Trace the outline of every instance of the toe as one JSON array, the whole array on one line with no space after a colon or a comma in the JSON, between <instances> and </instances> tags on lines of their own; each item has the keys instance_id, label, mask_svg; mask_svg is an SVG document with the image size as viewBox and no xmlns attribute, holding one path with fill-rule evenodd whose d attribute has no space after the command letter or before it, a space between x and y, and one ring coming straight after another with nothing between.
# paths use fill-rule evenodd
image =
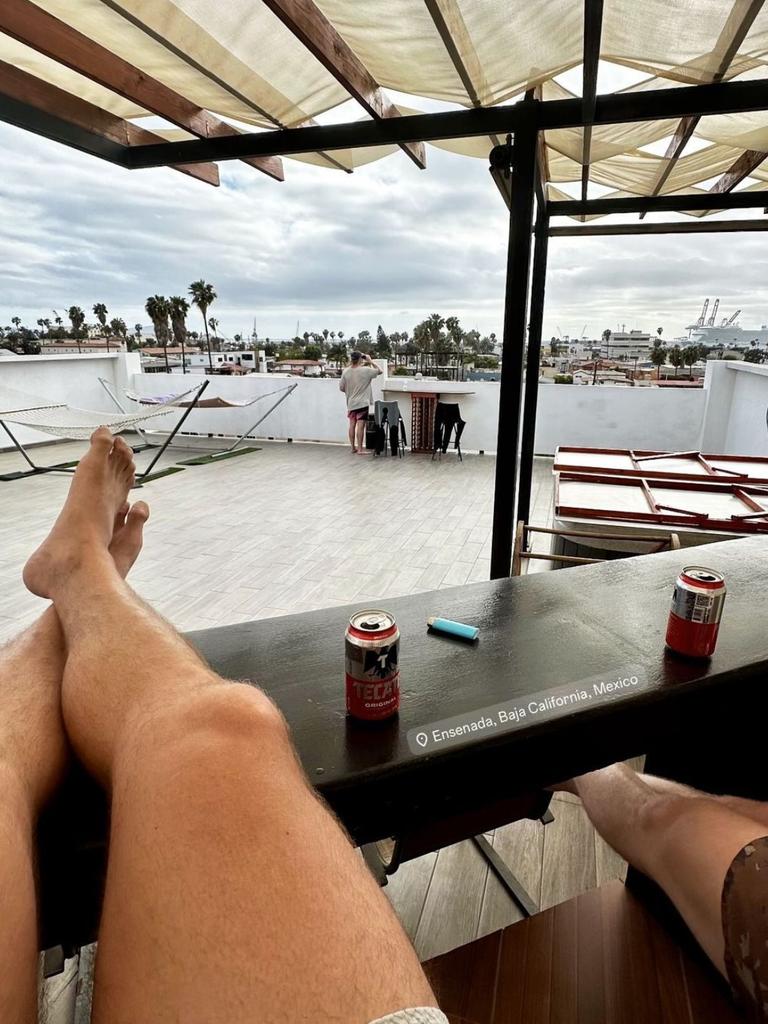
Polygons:
<instances>
[{"instance_id":1,"label":"toe","mask_svg":"<svg viewBox=\"0 0 768 1024\"><path fill-rule=\"evenodd\" d=\"M117 533L124 525L130 507L128 502L126 501L118 510L115 516L113 527L113 534Z\"/></svg>"},{"instance_id":2,"label":"toe","mask_svg":"<svg viewBox=\"0 0 768 1024\"><path fill-rule=\"evenodd\" d=\"M90 440L92 448L106 454L112 449L115 439L110 431L105 425L96 429L91 436Z\"/></svg>"},{"instance_id":3,"label":"toe","mask_svg":"<svg viewBox=\"0 0 768 1024\"><path fill-rule=\"evenodd\" d=\"M149 519L150 511L148 504L143 501L137 501L130 509L127 519L130 524L140 522L142 525Z\"/></svg>"}]
</instances>

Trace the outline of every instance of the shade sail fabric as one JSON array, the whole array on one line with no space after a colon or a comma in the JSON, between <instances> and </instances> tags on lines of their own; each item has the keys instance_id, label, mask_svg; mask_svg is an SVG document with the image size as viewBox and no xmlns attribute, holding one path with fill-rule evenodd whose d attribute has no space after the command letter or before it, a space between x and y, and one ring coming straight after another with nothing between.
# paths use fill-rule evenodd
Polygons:
<instances>
[{"instance_id":1,"label":"shade sail fabric","mask_svg":"<svg viewBox=\"0 0 768 1024\"><path fill-rule=\"evenodd\" d=\"M35 0L36 5L202 108L243 128L263 129L304 124L350 100L345 88L261 0ZM382 88L413 96L413 110L423 109L419 97L465 106L507 103L532 86L540 86L544 101L574 96L556 77L580 66L583 58L583 3L578 0L388 0L377 4L354 0L314 0L317 8ZM631 92L710 82L717 79L768 77L768 4L757 14L746 33L740 30L753 6L746 0L604 0L600 60L647 75ZM700 118L692 142L660 189L656 186L667 165L664 143L675 135L678 119L594 127L589 154L590 180L629 195L673 193L699 186L725 173L746 149L768 153L768 113L749 113ZM145 109L0 32L0 59L123 118L137 119L150 113ZM550 182L581 182L584 131L565 129L544 133ZM381 146L323 154L307 153L294 158L310 163L349 170L401 151L396 146ZM438 148L485 160L492 143L487 137L434 142ZM752 178L768 181L768 170L758 166ZM189 138L184 132L167 137Z\"/></svg>"}]
</instances>

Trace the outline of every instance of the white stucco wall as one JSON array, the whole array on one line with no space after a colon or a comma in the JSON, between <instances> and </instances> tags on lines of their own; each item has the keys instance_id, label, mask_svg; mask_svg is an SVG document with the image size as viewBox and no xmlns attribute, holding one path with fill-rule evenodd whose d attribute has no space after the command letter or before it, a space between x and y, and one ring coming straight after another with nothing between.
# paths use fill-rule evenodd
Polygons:
<instances>
[{"instance_id":1,"label":"white stucco wall","mask_svg":"<svg viewBox=\"0 0 768 1024\"><path fill-rule=\"evenodd\" d=\"M549 384L540 386L535 452L551 455L558 444L661 449L696 448L707 437L706 451L765 450L745 446L744 436L765 438L765 401L762 406L762 434L754 422L762 400L757 393L743 406L728 399L737 379L732 368L747 365L752 372L749 381L739 381L740 393L768 387L766 370L746 364L720 363L705 391L558 385ZM75 407L115 412L97 378L108 378L121 398L125 385L147 395L173 394L199 382L199 377L162 374L141 374L136 354L102 354L5 359L0 362L0 384L46 399L62 400ZM242 400L276 391L293 382L299 386L257 429L257 436L344 443L347 433L344 395L339 392L337 379L288 378L271 375L212 378L207 393ZM497 382L474 382L455 386L474 392L460 395L461 414L468 424L461 442L466 451L496 451L499 386ZM250 426L276 398L276 394L248 408L194 411L186 422L185 431L235 436ZM410 439L411 398L408 394L386 392L385 398L398 400ZM20 426L18 436L25 444L48 440L49 436ZM178 420L179 412L151 422L156 429L170 429ZM374 399L381 396L385 377L374 381ZM706 430L703 426L705 404L712 422ZM8 439L0 436L0 447L10 447Z\"/></svg>"},{"instance_id":2,"label":"white stucco wall","mask_svg":"<svg viewBox=\"0 0 768 1024\"><path fill-rule=\"evenodd\" d=\"M72 406L90 410L116 413L117 411L99 382L100 376L119 389L125 388L130 377L140 369L139 356L132 353L95 354L42 356L0 357L0 401L3 387L26 393L36 399L60 401ZM51 435L27 427L10 425L12 430L24 445L51 441ZM10 440L3 432L0 448L12 447Z\"/></svg>"},{"instance_id":3,"label":"white stucco wall","mask_svg":"<svg viewBox=\"0 0 768 1024\"><path fill-rule=\"evenodd\" d=\"M552 454L558 445L574 445L662 450L696 448L700 436L705 402L704 391L696 389L663 389L651 387L630 387L559 385L540 385L537 415L535 449L536 454Z\"/></svg>"},{"instance_id":4,"label":"white stucco wall","mask_svg":"<svg viewBox=\"0 0 768 1024\"><path fill-rule=\"evenodd\" d=\"M700 445L703 451L715 454L736 454L768 456L768 366L732 361L713 361L708 363L706 379L707 404Z\"/></svg>"}]
</instances>

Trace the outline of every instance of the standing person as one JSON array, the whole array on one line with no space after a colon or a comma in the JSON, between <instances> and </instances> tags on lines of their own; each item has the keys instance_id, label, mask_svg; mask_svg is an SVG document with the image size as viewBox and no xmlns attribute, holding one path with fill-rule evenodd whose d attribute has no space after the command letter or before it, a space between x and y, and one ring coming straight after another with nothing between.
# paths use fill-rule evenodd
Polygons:
<instances>
[{"instance_id":1,"label":"standing person","mask_svg":"<svg viewBox=\"0 0 768 1024\"><path fill-rule=\"evenodd\" d=\"M349 425L349 440L353 454L361 453L362 449L366 422L370 405L373 403L371 381L382 372L380 368L374 365L369 355L354 351L351 355L351 365L342 372L339 388L346 396Z\"/></svg>"}]
</instances>

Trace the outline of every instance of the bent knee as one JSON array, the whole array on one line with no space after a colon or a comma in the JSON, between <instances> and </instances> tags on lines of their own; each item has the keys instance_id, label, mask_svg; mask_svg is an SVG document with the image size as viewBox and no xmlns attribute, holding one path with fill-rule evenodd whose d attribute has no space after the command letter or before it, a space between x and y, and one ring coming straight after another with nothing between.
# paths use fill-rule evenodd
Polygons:
<instances>
[{"instance_id":1,"label":"bent knee","mask_svg":"<svg viewBox=\"0 0 768 1024\"><path fill-rule=\"evenodd\" d=\"M243 683L226 683L198 690L187 702L180 716L179 732L192 736L203 734L232 743L242 739L263 743L270 739L288 743L288 729L282 714L273 702L257 687Z\"/></svg>"}]
</instances>

